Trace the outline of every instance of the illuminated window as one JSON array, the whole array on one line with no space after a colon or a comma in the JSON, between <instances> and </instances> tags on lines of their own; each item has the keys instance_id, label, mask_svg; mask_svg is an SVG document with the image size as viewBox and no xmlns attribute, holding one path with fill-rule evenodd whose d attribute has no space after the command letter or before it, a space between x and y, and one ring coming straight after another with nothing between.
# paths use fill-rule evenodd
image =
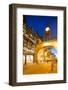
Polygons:
<instances>
[{"instance_id":1,"label":"illuminated window","mask_svg":"<svg viewBox=\"0 0 68 90\"><path fill-rule=\"evenodd\" d=\"M23 62L25 65L25 55L23 55Z\"/></svg>"},{"instance_id":2,"label":"illuminated window","mask_svg":"<svg viewBox=\"0 0 68 90\"><path fill-rule=\"evenodd\" d=\"M26 56L27 62L28 63L33 63L33 55L28 55Z\"/></svg>"}]
</instances>

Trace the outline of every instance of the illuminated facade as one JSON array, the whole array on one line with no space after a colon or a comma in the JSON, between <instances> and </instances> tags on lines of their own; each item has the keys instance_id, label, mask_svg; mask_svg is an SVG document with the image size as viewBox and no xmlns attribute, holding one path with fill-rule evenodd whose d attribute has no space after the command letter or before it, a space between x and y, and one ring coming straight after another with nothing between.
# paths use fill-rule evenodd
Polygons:
<instances>
[{"instance_id":1,"label":"illuminated facade","mask_svg":"<svg viewBox=\"0 0 68 90\"><path fill-rule=\"evenodd\" d=\"M24 60L24 64L31 63L35 62L35 57L34 59L35 55L35 50L36 44L37 44L41 43L41 39L40 39L39 35L35 34L32 32L32 28L28 27L24 22L23 25L23 50Z\"/></svg>"},{"instance_id":2,"label":"illuminated facade","mask_svg":"<svg viewBox=\"0 0 68 90\"><path fill-rule=\"evenodd\" d=\"M23 25L23 50L24 60L24 64L26 64L32 62L33 63L34 49L36 41L33 33L32 32L31 28L27 27L25 23Z\"/></svg>"}]
</instances>

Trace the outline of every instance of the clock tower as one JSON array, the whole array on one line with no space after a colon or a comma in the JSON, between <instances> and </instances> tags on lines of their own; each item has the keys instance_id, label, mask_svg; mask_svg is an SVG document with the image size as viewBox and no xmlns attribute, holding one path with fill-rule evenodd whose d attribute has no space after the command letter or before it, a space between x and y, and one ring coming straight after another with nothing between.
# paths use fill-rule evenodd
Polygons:
<instances>
[{"instance_id":1,"label":"clock tower","mask_svg":"<svg viewBox=\"0 0 68 90\"><path fill-rule=\"evenodd\" d=\"M43 36L44 41L50 40L51 38L51 30L50 26L46 26L45 28L44 37Z\"/></svg>"}]
</instances>

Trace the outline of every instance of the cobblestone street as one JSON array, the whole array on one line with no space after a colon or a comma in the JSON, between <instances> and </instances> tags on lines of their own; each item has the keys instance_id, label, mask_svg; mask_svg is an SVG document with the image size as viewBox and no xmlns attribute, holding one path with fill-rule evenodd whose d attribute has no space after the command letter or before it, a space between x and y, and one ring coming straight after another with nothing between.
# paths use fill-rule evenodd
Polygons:
<instances>
[{"instance_id":1,"label":"cobblestone street","mask_svg":"<svg viewBox=\"0 0 68 90\"><path fill-rule=\"evenodd\" d=\"M24 72L22 73L27 74L39 74L52 73L57 73L57 63L52 64L51 62L47 62L49 63L39 64L30 64L24 65L24 70L23 68Z\"/></svg>"}]
</instances>

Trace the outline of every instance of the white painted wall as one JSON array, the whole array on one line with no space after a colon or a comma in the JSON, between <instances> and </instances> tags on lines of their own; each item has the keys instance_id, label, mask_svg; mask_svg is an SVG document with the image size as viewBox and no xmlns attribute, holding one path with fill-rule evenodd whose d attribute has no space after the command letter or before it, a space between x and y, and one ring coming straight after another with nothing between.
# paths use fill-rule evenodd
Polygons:
<instances>
[{"instance_id":1,"label":"white painted wall","mask_svg":"<svg viewBox=\"0 0 68 90\"><path fill-rule=\"evenodd\" d=\"M9 4L14 3L29 4L33 4L37 5L37 4L41 5L45 5L60 6L66 6L67 8L67 10L68 11L68 4L68 0L0 0L0 90L36 90L34 89L42 90L46 90L44 89L51 90L55 90L53 89L58 90L58 89L61 90L65 90L63 89L67 90L68 88L68 83L64 84L57 84L47 85L43 85L29 86L25 87L27 86L21 87L23 86L17 87L12 87L8 85L8 75L9 71L8 73L9 67L9 44L8 46L9 42L8 39L9 41ZM67 33L67 39L68 37L68 31ZM67 15L68 17L68 12L67 12ZM68 22L68 18L67 18L67 22ZM67 28L68 30L68 25ZM67 44L68 46L68 41ZM67 50L68 52L68 47ZM68 65L68 60L67 63ZM68 76L68 71L67 74ZM67 80L68 82L68 77ZM67 67L68 69L68 66Z\"/></svg>"}]
</instances>

